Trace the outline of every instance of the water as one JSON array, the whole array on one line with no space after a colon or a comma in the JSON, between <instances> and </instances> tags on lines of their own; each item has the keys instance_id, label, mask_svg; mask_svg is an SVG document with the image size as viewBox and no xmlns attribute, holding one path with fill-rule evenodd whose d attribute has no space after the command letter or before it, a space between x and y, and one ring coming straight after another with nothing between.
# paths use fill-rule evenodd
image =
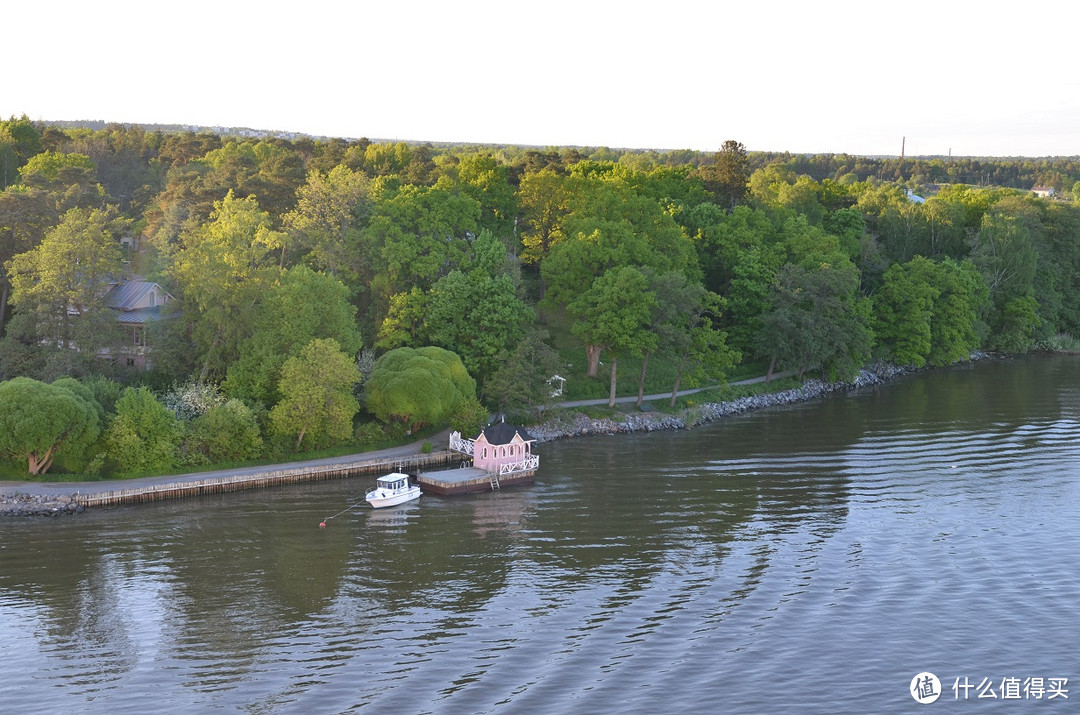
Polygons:
<instances>
[{"instance_id":1,"label":"water","mask_svg":"<svg viewBox=\"0 0 1080 715\"><path fill-rule=\"evenodd\" d=\"M942 680L941 704L960 707L965 677L977 707L1012 711L1026 706L1002 700L1005 678L1065 678L1079 689L1080 573L1074 551L1080 522L1080 358L1058 357L987 363L911 376L877 389L741 416L697 431L583 439L544 445L536 485L450 499L427 495L398 509L349 512L319 530L318 521L360 499L367 480L351 480L108 510L53 520L0 520L0 700L6 713L88 712L399 713L909 712L920 707L907 691L914 674L930 670ZM1080 697L1080 689L1069 697L1042 702L1061 712ZM998 699L979 699L979 686L986 678Z\"/></svg>"}]
</instances>

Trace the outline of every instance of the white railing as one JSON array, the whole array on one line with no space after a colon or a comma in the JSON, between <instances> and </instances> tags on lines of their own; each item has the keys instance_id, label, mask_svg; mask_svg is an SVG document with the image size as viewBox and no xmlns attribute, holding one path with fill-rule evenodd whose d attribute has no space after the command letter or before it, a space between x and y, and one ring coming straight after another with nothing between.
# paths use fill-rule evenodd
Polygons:
<instances>
[{"instance_id":1,"label":"white railing","mask_svg":"<svg viewBox=\"0 0 1080 715\"><path fill-rule=\"evenodd\" d=\"M449 449L455 451L461 452L470 455L474 455L474 444L472 440L462 438L461 433L457 431L450 432L449 443Z\"/></svg>"},{"instance_id":2,"label":"white railing","mask_svg":"<svg viewBox=\"0 0 1080 715\"><path fill-rule=\"evenodd\" d=\"M501 464L499 467L499 475L506 475L522 471L534 470L538 468L539 460L539 455L530 455L524 460L520 462Z\"/></svg>"}]
</instances>

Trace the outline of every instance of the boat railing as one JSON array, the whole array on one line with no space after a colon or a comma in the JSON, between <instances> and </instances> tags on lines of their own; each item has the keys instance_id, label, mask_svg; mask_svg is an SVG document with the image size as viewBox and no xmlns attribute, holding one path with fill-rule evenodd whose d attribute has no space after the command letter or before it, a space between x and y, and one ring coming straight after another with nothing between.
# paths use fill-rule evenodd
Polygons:
<instances>
[{"instance_id":1,"label":"boat railing","mask_svg":"<svg viewBox=\"0 0 1080 715\"><path fill-rule=\"evenodd\" d=\"M534 455L527 456L523 461L517 462L507 463L499 465L499 475L506 475L518 472L525 471L534 470L538 468L539 460L539 455Z\"/></svg>"}]
</instances>

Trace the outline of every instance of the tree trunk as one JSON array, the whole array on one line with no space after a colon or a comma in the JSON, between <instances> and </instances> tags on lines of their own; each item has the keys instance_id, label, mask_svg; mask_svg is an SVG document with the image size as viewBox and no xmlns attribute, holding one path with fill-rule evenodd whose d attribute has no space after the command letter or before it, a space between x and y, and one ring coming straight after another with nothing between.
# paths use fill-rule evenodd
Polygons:
<instances>
[{"instance_id":1,"label":"tree trunk","mask_svg":"<svg viewBox=\"0 0 1080 715\"><path fill-rule=\"evenodd\" d=\"M586 346L587 361L588 365L587 372L587 377L598 377L598 372L599 361L601 350L601 346L590 344Z\"/></svg>"},{"instance_id":2,"label":"tree trunk","mask_svg":"<svg viewBox=\"0 0 1080 715\"><path fill-rule=\"evenodd\" d=\"M614 355L611 360L610 387L608 407L612 409L615 405L617 377L616 379L616 371L617 361Z\"/></svg>"},{"instance_id":3,"label":"tree trunk","mask_svg":"<svg viewBox=\"0 0 1080 715\"><path fill-rule=\"evenodd\" d=\"M28 454L28 470L31 475L40 475L45 473L51 465L53 453L55 445L48 448L44 454L39 458L36 451Z\"/></svg>"},{"instance_id":4,"label":"tree trunk","mask_svg":"<svg viewBox=\"0 0 1080 715\"><path fill-rule=\"evenodd\" d=\"M643 358L642 367L639 382L637 400L636 404L640 408L643 401L644 388L650 352L645 350Z\"/></svg>"},{"instance_id":5,"label":"tree trunk","mask_svg":"<svg viewBox=\"0 0 1080 715\"><path fill-rule=\"evenodd\" d=\"M681 369L676 374L676 376L673 388L669 405L670 407L674 407L677 398L680 385L681 381Z\"/></svg>"},{"instance_id":6,"label":"tree trunk","mask_svg":"<svg viewBox=\"0 0 1080 715\"><path fill-rule=\"evenodd\" d=\"M306 426L301 428L295 448L297 450L299 450L301 444L304 437L306 433Z\"/></svg>"},{"instance_id":7,"label":"tree trunk","mask_svg":"<svg viewBox=\"0 0 1080 715\"><path fill-rule=\"evenodd\" d=\"M770 383L771 379L777 361L777 357L773 356L770 363L765 379L766 384Z\"/></svg>"},{"instance_id":8,"label":"tree trunk","mask_svg":"<svg viewBox=\"0 0 1080 715\"><path fill-rule=\"evenodd\" d=\"M210 356L212 352L220 343L223 330L223 325L219 325L215 332L214 339L204 358L203 366L200 372L199 384L206 384L210 368Z\"/></svg>"},{"instance_id":9,"label":"tree trunk","mask_svg":"<svg viewBox=\"0 0 1080 715\"><path fill-rule=\"evenodd\" d=\"M6 279L2 281L2 292L0 292L0 334L6 332L4 328L6 316L6 307L9 290L9 283Z\"/></svg>"}]
</instances>

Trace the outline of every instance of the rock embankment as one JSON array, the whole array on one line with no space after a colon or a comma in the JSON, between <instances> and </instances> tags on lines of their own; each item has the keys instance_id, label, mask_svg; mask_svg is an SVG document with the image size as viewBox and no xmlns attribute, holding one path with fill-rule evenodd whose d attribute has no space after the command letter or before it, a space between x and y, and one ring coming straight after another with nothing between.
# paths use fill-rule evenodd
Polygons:
<instances>
[{"instance_id":1,"label":"rock embankment","mask_svg":"<svg viewBox=\"0 0 1080 715\"><path fill-rule=\"evenodd\" d=\"M11 516L57 516L84 512L84 507L76 502L74 495L39 495L20 493L0 494L0 517Z\"/></svg>"},{"instance_id":2,"label":"rock embankment","mask_svg":"<svg viewBox=\"0 0 1080 715\"><path fill-rule=\"evenodd\" d=\"M862 370L853 381L828 383L820 380L809 380L799 387L779 392L746 397L719 403L705 403L688 408L677 414L667 414L646 412L628 415L621 419L592 418L580 413L558 417L528 428L531 435L540 443L568 437L684 429L709 423L728 416L765 408L805 402L835 392L883 383L910 370L893 366L883 366L873 371Z\"/></svg>"}]
</instances>

